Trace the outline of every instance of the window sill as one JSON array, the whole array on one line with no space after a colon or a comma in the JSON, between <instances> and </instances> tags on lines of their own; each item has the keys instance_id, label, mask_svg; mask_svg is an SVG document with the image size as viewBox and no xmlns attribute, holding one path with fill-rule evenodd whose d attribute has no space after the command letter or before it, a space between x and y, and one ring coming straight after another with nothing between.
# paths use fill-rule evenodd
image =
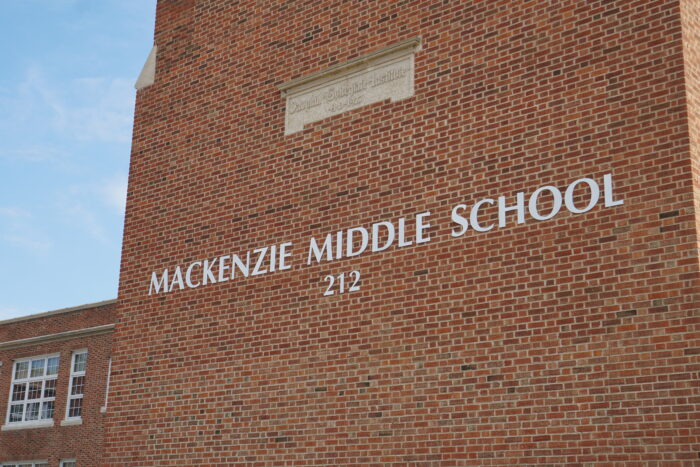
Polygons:
<instances>
[{"instance_id":1,"label":"window sill","mask_svg":"<svg viewBox=\"0 0 700 467\"><path fill-rule=\"evenodd\" d=\"M62 426L71 426L82 425L82 418L72 418L70 419L65 419L60 422L61 427Z\"/></svg>"},{"instance_id":2,"label":"window sill","mask_svg":"<svg viewBox=\"0 0 700 467\"><path fill-rule=\"evenodd\" d=\"M7 431L27 429L42 428L50 427L54 426L54 420L42 420L40 421L22 422L18 422L4 425L0 427L0 431Z\"/></svg>"}]
</instances>

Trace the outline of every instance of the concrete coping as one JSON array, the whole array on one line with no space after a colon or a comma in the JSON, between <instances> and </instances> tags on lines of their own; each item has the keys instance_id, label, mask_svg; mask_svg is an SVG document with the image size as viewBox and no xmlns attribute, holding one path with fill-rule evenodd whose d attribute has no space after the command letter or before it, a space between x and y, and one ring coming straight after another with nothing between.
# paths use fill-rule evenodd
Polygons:
<instances>
[{"instance_id":1,"label":"concrete coping","mask_svg":"<svg viewBox=\"0 0 700 467\"><path fill-rule=\"evenodd\" d=\"M32 314L0 321L0 325L1 325L41 318L59 314L73 312L91 308L95 308L116 303L118 299L111 299L107 300L91 303L49 311Z\"/></svg>"},{"instance_id":2,"label":"concrete coping","mask_svg":"<svg viewBox=\"0 0 700 467\"><path fill-rule=\"evenodd\" d=\"M155 82L156 65L157 51L157 47L158 46L154 45L151 50L146 60L134 86L135 90L140 90L151 85Z\"/></svg>"},{"instance_id":3,"label":"concrete coping","mask_svg":"<svg viewBox=\"0 0 700 467\"><path fill-rule=\"evenodd\" d=\"M82 337L92 336L112 332L116 324L108 324L94 327L64 331L57 333L32 337L8 341L0 343L0 350L7 350L26 346L66 340Z\"/></svg>"}]
</instances>

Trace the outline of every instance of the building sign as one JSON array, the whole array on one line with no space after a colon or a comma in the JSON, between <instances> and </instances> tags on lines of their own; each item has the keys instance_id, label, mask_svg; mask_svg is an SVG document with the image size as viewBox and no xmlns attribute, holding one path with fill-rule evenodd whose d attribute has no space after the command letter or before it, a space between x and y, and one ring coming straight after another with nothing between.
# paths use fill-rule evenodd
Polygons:
<instances>
[{"instance_id":1,"label":"building sign","mask_svg":"<svg viewBox=\"0 0 700 467\"><path fill-rule=\"evenodd\" d=\"M375 254L392 249L416 247L434 240L429 234L432 212L426 211L412 216L380 221L368 226L357 226L311 238L303 245L294 245L290 240L235 254L226 254L152 272L149 285L148 295L174 292L231 281L240 281L255 276L287 271L292 269L311 266L366 254ZM531 221L549 221L565 210L576 215L585 214L599 205L607 209L624 204L624 200L615 197L612 174L605 174L601 183L591 178L581 178L569 184L564 191L552 185L543 186L528 194L520 191L513 196L500 196L496 199L484 198L470 205L460 203L452 207L450 213L451 227L450 236L457 239L471 231L484 233ZM360 271L352 271L346 275L328 276L322 279L327 283L323 293L329 295L359 290ZM584 198L584 202L576 204L578 197ZM489 210L498 216L486 216Z\"/></svg>"},{"instance_id":2,"label":"building sign","mask_svg":"<svg viewBox=\"0 0 700 467\"><path fill-rule=\"evenodd\" d=\"M280 86L286 99L285 134L291 134L302 130L306 124L387 99L395 101L414 96L414 53L420 49L420 39L416 38L384 48L372 53L308 76L291 81Z\"/></svg>"}]
</instances>

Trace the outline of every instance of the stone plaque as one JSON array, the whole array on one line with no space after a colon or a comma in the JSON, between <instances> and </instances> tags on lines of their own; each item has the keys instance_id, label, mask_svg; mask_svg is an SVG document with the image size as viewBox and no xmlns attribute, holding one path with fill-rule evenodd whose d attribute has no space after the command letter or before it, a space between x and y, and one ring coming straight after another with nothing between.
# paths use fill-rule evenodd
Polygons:
<instances>
[{"instance_id":1,"label":"stone plaque","mask_svg":"<svg viewBox=\"0 0 700 467\"><path fill-rule=\"evenodd\" d=\"M313 74L282 84L280 88L286 98L285 134L291 134L302 130L305 125L347 111L387 99L395 101L414 96L414 53L420 49L420 39L416 38L393 45L353 60Z\"/></svg>"}]
</instances>

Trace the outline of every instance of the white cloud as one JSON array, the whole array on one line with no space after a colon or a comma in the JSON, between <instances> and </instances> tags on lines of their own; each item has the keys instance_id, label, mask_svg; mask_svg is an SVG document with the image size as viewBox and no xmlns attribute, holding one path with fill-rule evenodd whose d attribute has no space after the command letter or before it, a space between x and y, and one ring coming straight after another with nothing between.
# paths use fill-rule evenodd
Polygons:
<instances>
[{"instance_id":1,"label":"white cloud","mask_svg":"<svg viewBox=\"0 0 700 467\"><path fill-rule=\"evenodd\" d=\"M0 218L4 219L0 224L0 242L8 245L12 247L17 247L28 251L33 254L44 254L51 248L52 242L40 229L36 228L33 224L32 214L23 208L11 206L0 207Z\"/></svg>"},{"instance_id":2,"label":"white cloud","mask_svg":"<svg viewBox=\"0 0 700 467\"><path fill-rule=\"evenodd\" d=\"M66 130L72 133L75 138L80 140L93 141L127 143L131 141L131 134L135 93L132 80L120 78L79 78L72 81L73 94L80 95L88 102L82 106L63 107L63 125Z\"/></svg>"},{"instance_id":3,"label":"white cloud","mask_svg":"<svg viewBox=\"0 0 700 467\"><path fill-rule=\"evenodd\" d=\"M127 176L119 174L110 179L104 181L100 188L105 204L117 209L120 214L123 214L125 210L128 181Z\"/></svg>"},{"instance_id":4,"label":"white cloud","mask_svg":"<svg viewBox=\"0 0 700 467\"><path fill-rule=\"evenodd\" d=\"M22 316L29 314L29 312L23 311L15 307L0 304L0 320L4 320Z\"/></svg>"},{"instance_id":5,"label":"white cloud","mask_svg":"<svg viewBox=\"0 0 700 467\"><path fill-rule=\"evenodd\" d=\"M7 243L14 246L20 247L34 253L45 253L51 248L51 241L44 239L31 238L30 236L12 235L5 235L1 238Z\"/></svg>"},{"instance_id":6,"label":"white cloud","mask_svg":"<svg viewBox=\"0 0 700 467\"><path fill-rule=\"evenodd\" d=\"M104 243L108 242L108 238L103 227L99 221L96 213L80 201L73 201L69 203L62 205L62 209L67 218L69 219L82 230L94 238Z\"/></svg>"},{"instance_id":7,"label":"white cloud","mask_svg":"<svg viewBox=\"0 0 700 467\"><path fill-rule=\"evenodd\" d=\"M111 176L92 183L76 184L69 186L65 191L64 195L75 201L82 199L85 203L97 200L101 202L104 207L113 208L118 214L123 214L125 208L128 180L127 174L121 173L116 173Z\"/></svg>"},{"instance_id":8,"label":"white cloud","mask_svg":"<svg viewBox=\"0 0 700 467\"><path fill-rule=\"evenodd\" d=\"M65 159L66 153L54 147L43 146L39 145L32 145L19 148L10 148L8 149L0 148L0 157L10 160L16 160L30 162L56 162Z\"/></svg>"},{"instance_id":9,"label":"white cloud","mask_svg":"<svg viewBox=\"0 0 700 467\"><path fill-rule=\"evenodd\" d=\"M135 93L132 79L116 77L80 77L67 80L52 79L37 65L32 65L26 70L24 79L13 92L4 89L0 96L0 106L3 110L5 120L12 125L16 123L22 128L35 127L37 131L32 144L20 148L14 147L10 150L0 150L0 156L20 158L32 161L43 161L50 155L68 155L65 151L58 150L55 145L49 146L44 141L53 139L107 143L129 143L131 139Z\"/></svg>"},{"instance_id":10,"label":"white cloud","mask_svg":"<svg viewBox=\"0 0 700 467\"><path fill-rule=\"evenodd\" d=\"M70 222L95 239L107 243L110 238L104 224L109 221L108 217L113 219L117 216L123 216L126 202L127 178L126 174L116 174L112 176L93 183L71 185L58 195L58 206ZM104 210L109 207L109 211Z\"/></svg>"},{"instance_id":11,"label":"white cloud","mask_svg":"<svg viewBox=\"0 0 700 467\"><path fill-rule=\"evenodd\" d=\"M30 217L30 213L22 208L11 206L5 206L7 207L0 206L0 216L10 217L14 218L21 217Z\"/></svg>"}]
</instances>

